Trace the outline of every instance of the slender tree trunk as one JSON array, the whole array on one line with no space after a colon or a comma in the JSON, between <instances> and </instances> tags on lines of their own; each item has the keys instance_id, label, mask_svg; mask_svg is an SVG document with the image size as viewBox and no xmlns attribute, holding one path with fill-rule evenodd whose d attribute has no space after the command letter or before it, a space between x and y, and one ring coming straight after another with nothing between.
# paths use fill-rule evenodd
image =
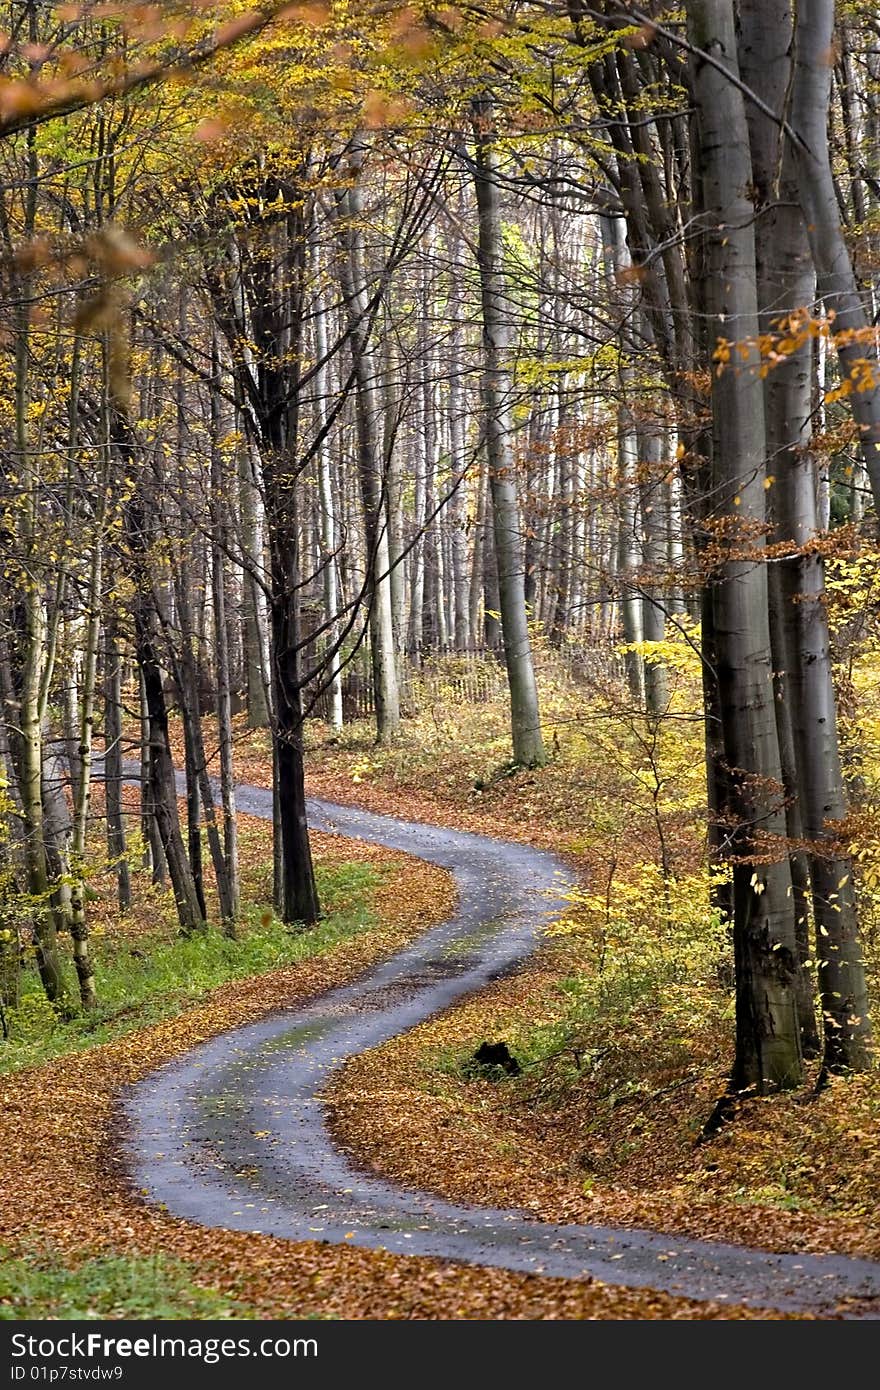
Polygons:
<instances>
[{"instance_id":1,"label":"slender tree trunk","mask_svg":"<svg viewBox=\"0 0 880 1390\"><path fill-rule=\"evenodd\" d=\"M370 341L372 314L369 296L362 220L363 211L360 181L365 151L359 144L350 156L352 185L340 196L337 230L342 252L338 261L354 374L358 469L364 512L369 579L370 637L378 742L388 742L398 734L400 725L400 702L396 662L390 576L390 557L385 502L384 463L380 429L382 412L376 386L380 375L378 359Z\"/></svg>"},{"instance_id":2,"label":"slender tree trunk","mask_svg":"<svg viewBox=\"0 0 880 1390\"><path fill-rule=\"evenodd\" d=\"M126 913L131 905L131 879L128 861L122 805L122 711L121 662L115 626L115 619L112 612L108 615L105 632L105 708L104 727L105 737L104 770L108 855L117 877L117 895L120 912Z\"/></svg>"},{"instance_id":3,"label":"slender tree trunk","mask_svg":"<svg viewBox=\"0 0 880 1390\"><path fill-rule=\"evenodd\" d=\"M330 450L326 438L319 449L317 458L322 554L322 575L326 630L325 644L330 664L329 672L324 672L323 679L326 683L329 703L329 724L336 730L343 725L342 682L339 666L340 625L339 621L340 603L337 550L339 543L336 512L333 496ZM316 402L315 431L325 430L329 411L329 372L325 361L328 350L324 288L319 285L315 302L313 320L317 366L313 386ZM316 271L320 272L317 237L312 235L312 258ZM403 572L400 567L395 572L399 581Z\"/></svg>"},{"instance_id":4,"label":"slender tree trunk","mask_svg":"<svg viewBox=\"0 0 880 1390\"><path fill-rule=\"evenodd\" d=\"M204 927L204 917L183 841L178 814L176 781L168 727L168 719L157 642L157 617L155 596L150 569L151 520L145 482L137 466L137 447L122 405L116 402L111 418L112 442L119 455L132 494L125 506L124 523L126 559L135 588L134 607L134 651L143 682L143 697L148 725L148 762L149 810L154 818L174 892L181 932L187 934Z\"/></svg>"},{"instance_id":5,"label":"slender tree trunk","mask_svg":"<svg viewBox=\"0 0 880 1390\"><path fill-rule=\"evenodd\" d=\"M489 484L491 492L501 620L511 705L511 726L514 762L522 766L542 765L546 760L541 725L524 590L523 552L512 441L511 325L503 262L502 224L491 107L482 97L474 102L474 126L476 150L475 187L479 218L479 264L482 302L484 367L482 387Z\"/></svg>"},{"instance_id":6,"label":"slender tree trunk","mask_svg":"<svg viewBox=\"0 0 880 1390\"><path fill-rule=\"evenodd\" d=\"M642 534L643 578L642 624L643 640L650 643L662 643L665 638L666 614L662 599L662 575L665 559L665 542L666 538L664 442L659 428L649 424L639 432L639 494ZM658 717L666 712L669 697L667 671L663 661L653 658L645 660L645 706L649 716Z\"/></svg>"},{"instance_id":7,"label":"slender tree trunk","mask_svg":"<svg viewBox=\"0 0 880 1390\"><path fill-rule=\"evenodd\" d=\"M402 455L398 440L401 411L398 382L399 368L391 324L389 306L386 305L386 320L383 347L383 453L386 484L386 510L388 533L392 616L396 651L398 658L403 650L405 640L406 576L403 556L404 512L403 500L405 484Z\"/></svg>"},{"instance_id":8,"label":"slender tree trunk","mask_svg":"<svg viewBox=\"0 0 880 1390\"><path fill-rule=\"evenodd\" d=\"M213 529L212 562L212 584L217 695L217 714L223 830L223 892L226 898L224 924L227 935L235 937L235 925L240 909L240 889L238 843L233 760L233 733L226 591L225 555L227 536L222 454L219 443L221 424L218 395L215 388L210 397ZM214 384L219 384L220 362L218 345L214 339L212 358Z\"/></svg>"},{"instance_id":9,"label":"slender tree trunk","mask_svg":"<svg viewBox=\"0 0 880 1390\"><path fill-rule=\"evenodd\" d=\"M466 653L472 644L472 632L468 564L467 511L468 505L467 400L463 366L465 345L462 324L463 305L461 291L462 268L459 261L459 241L457 237L450 244L451 282L449 309L451 324L449 391L448 409L449 415L451 465L453 493L450 504L452 585L454 597L454 639L456 651Z\"/></svg>"},{"instance_id":10,"label":"slender tree trunk","mask_svg":"<svg viewBox=\"0 0 880 1390\"><path fill-rule=\"evenodd\" d=\"M618 411L618 436L619 550L618 571L621 596L622 633L626 649L624 660L628 687L633 700L639 709L644 707L645 667L641 654L634 649L643 639L642 619L643 607L636 588L635 575L638 564L638 541L636 525L638 494L637 483L638 445L628 410L622 406Z\"/></svg>"},{"instance_id":11,"label":"slender tree trunk","mask_svg":"<svg viewBox=\"0 0 880 1390\"><path fill-rule=\"evenodd\" d=\"M47 998L53 1003L65 1004L66 988L57 941L56 925L50 906L51 889L43 820L42 779L42 727L51 675L48 662L48 629L39 556L39 497L41 489L38 465L32 454L28 432L30 348L29 311L30 280L22 276L16 287L21 304L15 322L15 440L22 501L22 540L29 577L23 596L24 623L20 641L22 677L21 681L19 785L23 819L25 860L29 892L34 903L34 924L37 965ZM34 131L27 135L28 190L26 196L25 235L34 234L38 167Z\"/></svg>"},{"instance_id":12,"label":"slender tree trunk","mask_svg":"<svg viewBox=\"0 0 880 1390\"><path fill-rule=\"evenodd\" d=\"M85 900L85 855L91 796L93 729L98 656L100 643L104 537L107 490L109 483L109 417L106 409L102 414L105 434L101 447L102 463L99 485L99 499L94 520L93 550L90 569L83 657L78 755L79 777L73 792L73 816L70 861L71 865L71 884L70 923L74 960L83 1008L92 1010L96 1003L93 962L90 955Z\"/></svg>"}]
</instances>

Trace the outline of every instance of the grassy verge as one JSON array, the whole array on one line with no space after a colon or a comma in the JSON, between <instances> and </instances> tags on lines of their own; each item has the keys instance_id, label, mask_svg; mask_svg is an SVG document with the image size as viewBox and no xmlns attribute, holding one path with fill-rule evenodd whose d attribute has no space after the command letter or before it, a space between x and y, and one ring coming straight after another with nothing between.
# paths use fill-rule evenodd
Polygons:
<instances>
[{"instance_id":1,"label":"grassy verge","mask_svg":"<svg viewBox=\"0 0 880 1390\"><path fill-rule=\"evenodd\" d=\"M217 1290L197 1283L197 1270L183 1262L162 1256L114 1255L91 1258L72 1270L57 1252L33 1250L14 1257L9 1250L0 1248L0 1320L93 1319L177 1319L252 1318L258 1315L245 1304Z\"/></svg>"},{"instance_id":2,"label":"grassy verge","mask_svg":"<svg viewBox=\"0 0 880 1390\"><path fill-rule=\"evenodd\" d=\"M318 867L319 891L325 915L315 927L306 930L287 927L275 919L268 908L257 904L246 908L236 941L210 928L189 938L178 937L169 922L162 922L162 903L156 903L160 926L130 934L123 923L95 938L96 976L99 1004L93 1013L62 1021L47 1004L34 970L25 973L20 1006L7 1012L9 1037L0 1047L0 1073L7 1073L65 1054L105 1043L174 1014L203 997L207 991L229 981L271 972L317 955L369 928L375 920L367 902L382 874L366 863L342 863Z\"/></svg>"}]
</instances>

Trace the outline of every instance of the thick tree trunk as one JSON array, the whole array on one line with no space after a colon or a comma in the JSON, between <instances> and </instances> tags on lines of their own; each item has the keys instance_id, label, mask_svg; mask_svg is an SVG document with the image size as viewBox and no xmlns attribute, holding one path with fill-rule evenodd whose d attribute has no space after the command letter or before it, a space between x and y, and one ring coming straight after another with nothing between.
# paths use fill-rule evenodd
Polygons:
<instances>
[{"instance_id":1,"label":"thick tree trunk","mask_svg":"<svg viewBox=\"0 0 880 1390\"><path fill-rule=\"evenodd\" d=\"M799 550L775 567L782 629L773 655L783 702L776 707L792 730L791 793L796 796L795 834L802 830L809 844L820 992L825 1030L825 1066L829 1070L861 1069L870 1063L870 1034L866 983L859 945L852 862L835 825L846 816L846 799L839 755L836 712L824 586L824 561L813 547L819 528L815 466L809 448L812 411L811 346L809 341L779 362L765 379L767 444L773 487L774 539L793 543ZM755 183L760 209L758 251L759 286L764 332L786 315L799 315L812 304L815 284L807 229L797 201L797 177L793 153L787 145L780 150L778 130L757 110L750 117ZM782 109L791 80L792 19L790 5L783 0L744 0L741 8L746 78L771 109Z\"/></svg>"},{"instance_id":2,"label":"thick tree trunk","mask_svg":"<svg viewBox=\"0 0 880 1390\"><path fill-rule=\"evenodd\" d=\"M766 455L762 388L756 344L758 324L751 161L743 96L721 71L695 57L691 68L699 128L703 199L707 220L705 299L711 344L734 329L744 355L712 377L713 453L717 489L715 513L730 556L713 577L714 631L722 727L733 824L728 832L733 854L737 1039L732 1081L736 1088L776 1089L799 1084L802 1068L797 1002L798 959L787 845L781 768L774 707L764 544ZM695 47L708 52L736 76L736 37L731 0L689 0L688 34Z\"/></svg>"},{"instance_id":3,"label":"thick tree trunk","mask_svg":"<svg viewBox=\"0 0 880 1390\"><path fill-rule=\"evenodd\" d=\"M483 374L482 387L487 460L493 517L493 530L498 573L499 605L511 706L511 726L514 762L522 766L542 765L546 760L525 599L523 551L512 440L512 395L511 368L512 336L509 301L505 283L500 199L491 107L485 99L477 99L474 104L474 126L476 153L474 172L479 221L479 263L483 326Z\"/></svg>"},{"instance_id":4,"label":"thick tree trunk","mask_svg":"<svg viewBox=\"0 0 880 1390\"><path fill-rule=\"evenodd\" d=\"M829 107L833 68L835 13L835 0L797 0L794 41L794 73L790 96L790 124L798 138L790 143L797 166L797 184L819 288L827 314L834 314L832 332L860 438L876 511L880 514L880 367L869 295L860 290L840 219L828 133ZM865 360L873 369L868 376L860 369Z\"/></svg>"}]
</instances>

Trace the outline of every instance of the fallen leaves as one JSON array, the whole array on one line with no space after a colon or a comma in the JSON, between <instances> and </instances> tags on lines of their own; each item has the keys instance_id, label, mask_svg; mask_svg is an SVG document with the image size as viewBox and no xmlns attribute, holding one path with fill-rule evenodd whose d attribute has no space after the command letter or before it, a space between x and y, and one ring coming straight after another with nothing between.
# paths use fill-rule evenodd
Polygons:
<instances>
[{"instance_id":1,"label":"fallen leaves","mask_svg":"<svg viewBox=\"0 0 880 1390\"><path fill-rule=\"evenodd\" d=\"M556 943L549 943L537 958L490 990L370 1052L349 1060L327 1090L332 1130L337 1141L364 1166L406 1186L426 1188L452 1200L528 1210L541 1219L651 1228L773 1250L835 1251L880 1258L876 1197L880 1184L880 1087L876 1073L835 1083L808 1107L792 1096L742 1102L739 1117L710 1144L695 1149L694 1139L721 1085L728 1040L707 1038L697 1072L658 1090L621 1084L618 1094L603 1099L586 1076L576 1085L543 1095L534 1077L505 1083L467 1079L442 1061L485 1037L509 1037L521 1019L538 1018L551 1006L561 970Z\"/></svg>"}]
</instances>

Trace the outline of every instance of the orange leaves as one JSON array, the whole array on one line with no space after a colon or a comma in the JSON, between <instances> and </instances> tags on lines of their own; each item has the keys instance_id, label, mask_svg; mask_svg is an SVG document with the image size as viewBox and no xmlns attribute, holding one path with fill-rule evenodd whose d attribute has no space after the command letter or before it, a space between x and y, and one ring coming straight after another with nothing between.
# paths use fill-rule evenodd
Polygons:
<instances>
[{"instance_id":1,"label":"orange leaves","mask_svg":"<svg viewBox=\"0 0 880 1390\"><path fill-rule=\"evenodd\" d=\"M384 92L374 90L367 93L362 108L364 126L368 129L381 129L399 125L412 111L412 105L403 98Z\"/></svg>"},{"instance_id":2,"label":"orange leaves","mask_svg":"<svg viewBox=\"0 0 880 1390\"><path fill-rule=\"evenodd\" d=\"M751 338L733 341L721 336L717 339L713 355L714 370L716 377L736 362L749 363L761 379L817 339L824 339L839 353L848 353L853 347L861 345L874 350L870 356L849 357L843 379L825 393L825 404L832 404L844 400L855 393L865 393L875 390L880 384L877 369L878 328L834 330L834 311L823 317L817 317L804 309L780 318L774 322L772 331Z\"/></svg>"},{"instance_id":3,"label":"orange leaves","mask_svg":"<svg viewBox=\"0 0 880 1390\"><path fill-rule=\"evenodd\" d=\"M222 139L227 135L229 128L229 122L217 117L207 117L201 121L192 134L192 139L197 142L205 144L214 143Z\"/></svg>"},{"instance_id":4,"label":"orange leaves","mask_svg":"<svg viewBox=\"0 0 880 1390\"><path fill-rule=\"evenodd\" d=\"M646 266L633 264L616 270L614 276L615 282L622 287L640 284L647 279L648 271Z\"/></svg>"},{"instance_id":5,"label":"orange leaves","mask_svg":"<svg viewBox=\"0 0 880 1390\"><path fill-rule=\"evenodd\" d=\"M330 18L329 6L320 0L314 0L314 3L294 3L287 6L280 11L278 17L279 21L298 24L313 28L321 27L327 24Z\"/></svg>"},{"instance_id":6,"label":"orange leaves","mask_svg":"<svg viewBox=\"0 0 880 1390\"><path fill-rule=\"evenodd\" d=\"M860 393L866 393L874 390L878 384L875 369L877 364L863 357L857 359L851 364L848 375L843 379L837 387L827 391L824 398L827 405L846 398L855 392Z\"/></svg>"},{"instance_id":7,"label":"orange leaves","mask_svg":"<svg viewBox=\"0 0 880 1390\"><path fill-rule=\"evenodd\" d=\"M42 110L46 102L46 94L33 83L22 79L7 79L0 82L0 117L7 119L12 117L36 114Z\"/></svg>"}]
</instances>

